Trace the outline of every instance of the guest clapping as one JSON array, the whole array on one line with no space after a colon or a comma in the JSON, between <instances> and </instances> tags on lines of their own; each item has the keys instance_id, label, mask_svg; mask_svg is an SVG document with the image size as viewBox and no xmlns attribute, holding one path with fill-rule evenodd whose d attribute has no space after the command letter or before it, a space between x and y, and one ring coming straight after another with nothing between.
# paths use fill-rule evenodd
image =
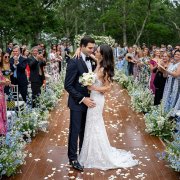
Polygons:
<instances>
[{"instance_id":1,"label":"guest clapping","mask_svg":"<svg viewBox=\"0 0 180 180\"><path fill-rule=\"evenodd\" d=\"M14 46L13 49L13 56L10 60L10 67L13 74L12 77L12 84L17 85L18 85L18 88L21 95L24 101L26 102L27 98L27 87L28 83L26 73L27 59L23 58L20 54L20 50L19 46Z\"/></svg>"},{"instance_id":2,"label":"guest clapping","mask_svg":"<svg viewBox=\"0 0 180 180\"><path fill-rule=\"evenodd\" d=\"M43 84L44 76L44 71L43 69L46 64L46 61L42 54L39 54L38 47L34 47L32 50L32 55L29 59L30 75L30 79L29 79L31 83L32 95L32 107L34 107L36 106L36 102L37 96L39 96L41 92L41 88Z\"/></svg>"}]
</instances>

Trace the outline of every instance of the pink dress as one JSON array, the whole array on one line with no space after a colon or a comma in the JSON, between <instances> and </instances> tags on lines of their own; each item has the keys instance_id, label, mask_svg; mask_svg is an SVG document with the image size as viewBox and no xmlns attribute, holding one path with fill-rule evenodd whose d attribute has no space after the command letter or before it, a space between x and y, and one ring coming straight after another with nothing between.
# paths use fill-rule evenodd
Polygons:
<instances>
[{"instance_id":1,"label":"pink dress","mask_svg":"<svg viewBox=\"0 0 180 180\"><path fill-rule=\"evenodd\" d=\"M152 90L153 94L155 94L155 90L154 81L156 73L152 72L151 71L150 85L150 90ZM150 59L150 64L154 66L152 67L156 66L157 63L155 61L151 60Z\"/></svg>"},{"instance_id":2,"label":"pink dress","mask_svg":"<svg viewBox=\"0 0 180 180\"><path fill-rule=\"evenodd\" d=\"M7 124L6 109L5 97L4 90L4 85L0 84L0 134L3 135L1 134L5 135L7 130ZM0 81L4 80L6 78L4 78L2 73L0 69Z\"/></svg>"}]
</instances>

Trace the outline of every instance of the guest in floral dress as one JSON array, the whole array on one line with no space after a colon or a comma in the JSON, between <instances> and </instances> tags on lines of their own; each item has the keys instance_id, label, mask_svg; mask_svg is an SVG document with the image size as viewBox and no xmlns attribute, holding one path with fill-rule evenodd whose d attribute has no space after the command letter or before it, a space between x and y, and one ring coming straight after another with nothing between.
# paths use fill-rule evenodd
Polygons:
<instances>
[{"instance_id":1,"label":"guest in floral dress","mask_svg":"<svg viewBox=\"0 0 180 180\"><path fill-rule=\"evenodd\" d=\"M161 62L160 55L160 50L158 49L156 49L154 53L154 57L151 61L150 59L150 68L151 72L150 83L150 88L153 93L154 95L155 93L154 78L155 78L157 67L157 63L160 63Z\"/></svg>"},{"instance_id":2,"label":"guest in floral dress","mask_svg":"<svg viewBox=\"0 0 180 180\"><path fill-rule=\"evenodd\" d=\"M59 69L59 61L61 61L61 59L57 57L56 48L56 46L52 46L51 50L51 54L50 52L49 56L51 71L51 75L52 79L54 82L58 82L59 78L60 78Z\"/></svg>"},{"instance_id":3,"label":"guest in floral dress","mask_svg":"<svg viewBox=\"0 0 180 180\"><path fill-rule=\"evenodd\" d=\"M139 74L139 81L146 87L150 86L149 85L150 74L150 70L149 64L150 58L149 51L146 47L143 52L143 57L139 59L139 63L138 65L140 73Z\"/></svg>"},{"instance_id":4,"label":"guest in floral dress","mask_svg":"<svg viewBox=\"0 0 180 180\"><path fill-rule=\"evenodd\" d=\"M164 76L165 74L168 78L165 85L162 102L163 103L163 107L166 112L170 111L171 109L175 107L178 102L178 100L180 92L180 50L176 50L174 54L174 63L170 63L170 64L167 70L164 71ZM174 110L172 113L172 116L175 115L176 112Z\"/></svg>"},{"instance_id":5,"label":"guest in floral dress","mask_svg":"<svg viewBox=\"0 0 180 180\"><path fill-rule=\"evenodd\" d=\"M2 70L2 60L0 63L0 135L5 135L7 130L7 124L6 109L5 97L4 90L4 86L9 85L10 83L10 81L4 77L1 70Z\"/></svg>"}]
</instances>

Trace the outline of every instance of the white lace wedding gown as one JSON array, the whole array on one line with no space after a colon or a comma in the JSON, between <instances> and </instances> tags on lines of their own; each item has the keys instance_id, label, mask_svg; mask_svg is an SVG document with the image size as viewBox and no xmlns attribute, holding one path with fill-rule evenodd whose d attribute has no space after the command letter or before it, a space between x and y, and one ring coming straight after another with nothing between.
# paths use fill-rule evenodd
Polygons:
<instances>
[{"instance_id":1,"label":"white lace wedding gown","mask_svg":"<svg viewBox=\"0 0 180 180\"><path fill-rule=\"evenodd\" d=\"M130 152L112 147L111 146L109 142L105 127L104 121L102 116L104 104L104 96L103 94L96 91L92 91L90 96L96 103L96 107L94 108L89 108L87 112L86 123L84 138L83 144L80 155L79 155L78 159L81 165L85 168L94 168L104 170L119 168L125 168L134 166L138 164L138 161L132 158L134 155ZM95 87L96 86L102 86L102 81L98 80L96 75Z\"/></svg>"}]
</instances>

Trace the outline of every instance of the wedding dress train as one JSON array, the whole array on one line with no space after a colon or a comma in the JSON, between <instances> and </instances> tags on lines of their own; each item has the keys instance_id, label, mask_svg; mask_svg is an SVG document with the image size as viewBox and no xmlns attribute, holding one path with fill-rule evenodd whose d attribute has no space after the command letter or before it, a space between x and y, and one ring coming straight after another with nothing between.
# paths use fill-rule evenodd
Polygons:
<instances>
[{"instance_id":1,"label":"wedding dress train","mask_svg":"<svg viewBox=\"0 0 180 180\"><path fill-rule=\"evenodd\" d=\"M108 139L102 114L103 113L104 101L104 96L103 94L96 91L91 91L91 93L90 97L94 100L96 104L96 108L89 108L87 112L86 123L84 138L84 139L80 155L79 155L78 159L81 165L85 168L94 168L104 170L119 168L125 168L134 166L138 164L138 161L133 159L132 157L134 156L131 152L120 149L117 149L111 146ZM95 86L102 86L102 82L96 77Z\"/></svg>"}]
</instances>

